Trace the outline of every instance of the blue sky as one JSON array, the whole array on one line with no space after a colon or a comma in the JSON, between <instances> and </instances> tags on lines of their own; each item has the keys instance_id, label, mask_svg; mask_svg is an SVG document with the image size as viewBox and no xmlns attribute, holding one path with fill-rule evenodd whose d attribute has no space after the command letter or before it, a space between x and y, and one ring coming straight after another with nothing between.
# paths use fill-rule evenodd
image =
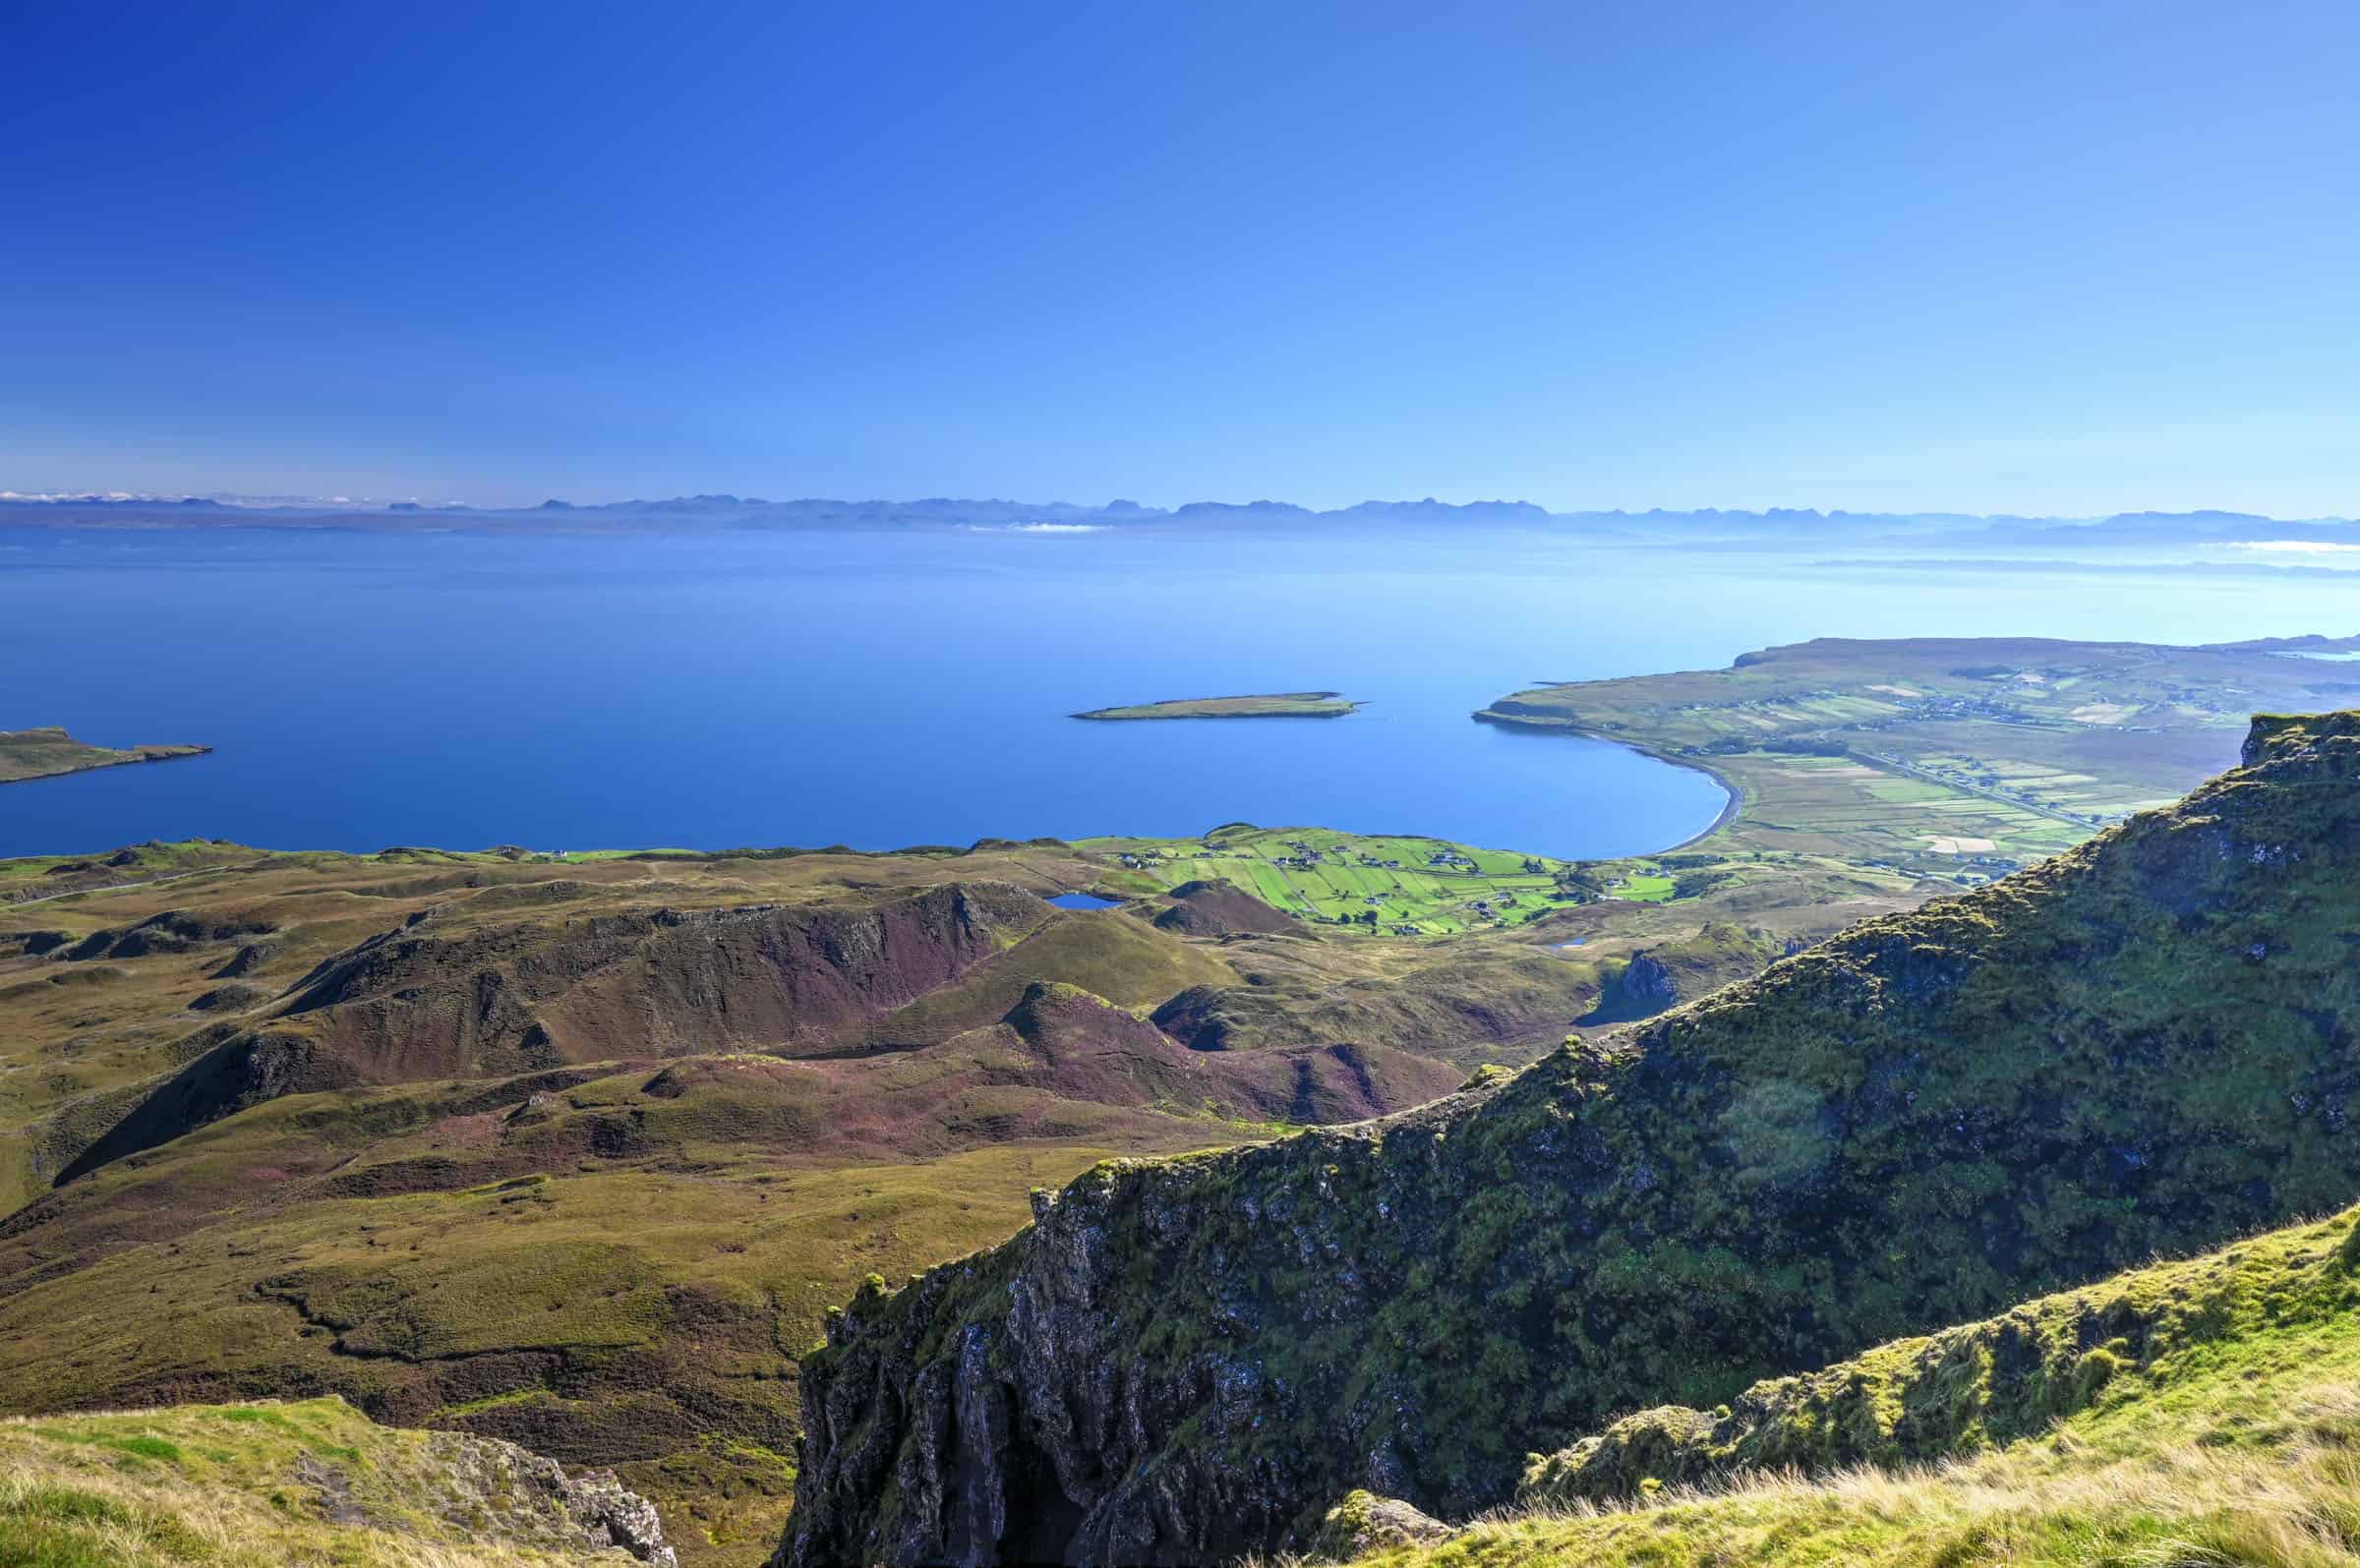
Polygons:
<instances>
[{"instance_id":1,"label":"blue sky","mask_svg":"<svg viewBox=\"0 0 2360 1568\"><path fill-rule=\"evenodd\" d=\"M683 493L1144 499L1524 496L1556 507L1789 505L2071 512L2219 504L2296 515L2360 510L2360 10L2347 4L1356 5L117 5L28 2L0 17L10 86L0 100L0 487L328 493L499 502Z\"/></svg>"}]
</instances>

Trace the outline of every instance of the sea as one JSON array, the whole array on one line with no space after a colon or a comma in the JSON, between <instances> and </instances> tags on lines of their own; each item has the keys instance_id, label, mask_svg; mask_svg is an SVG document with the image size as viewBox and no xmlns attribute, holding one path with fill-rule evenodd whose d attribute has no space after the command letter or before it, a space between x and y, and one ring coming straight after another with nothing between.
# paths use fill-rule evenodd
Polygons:
<instances>
[{"instance_id":1,"label":"sea","mask_svg":"<svg viewBox=\"0 0 2360 1568\"><path fill-rule=\"evenodd\" d=\"M208 837L281 849L518 844L532 849L962 844L986 837L1187 836L1229 822L1431 835L1480 845L1584 858L1658 851L1707 829L1727 802L1713 779L1603 741L1503 728L1470 718L1491 700L1534 683L1726 666L1747 650L1819 636L2031 635L2190 642L2360 629L2360 573L2137 562L1942 560L1794 542L1772 549L1672 547L1540 531L1263 536L1124 529L514 536L226 528L78 530L0 528L0 729L58 724L93 743L200 742L210 756L0 785L0 855L97 851L141 841ZM1090 723L1075 712L1160 698L1334 689L1366 705L1342 719Z\"/></svg>"}]
</instances>

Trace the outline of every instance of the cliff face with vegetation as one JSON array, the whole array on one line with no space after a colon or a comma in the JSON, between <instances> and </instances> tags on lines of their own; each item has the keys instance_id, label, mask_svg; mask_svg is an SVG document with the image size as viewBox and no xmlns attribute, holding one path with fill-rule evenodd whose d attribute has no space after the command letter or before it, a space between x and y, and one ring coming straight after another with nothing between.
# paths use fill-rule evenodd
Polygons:
<instances>
[{"instance_id":1,"label":"cliff face with vegetation","mask_svg":"<svg viewBox=\"0 0 2360 1568\"><path fill-rule=\"evenodd\" d=\"M794 1525L781 1563L1201 1562L1287 1543L1356 1486L1452 1517L1509 1498L1531 1451L1552 1449L1633 1407L1718 1405L1752 1383L2292 1216L2339 1207L2360 1188L2360 1135L2346 1130L2360 996L2350 947L2360 928L2360 715L2257 722L2240 769L2056 860L1976 893L1873 922L1611 1042L1568 1047L1516 1077L1386 1121L1218 1155L1109 1163L1035 1204L1035 1226L998 1249L857 1298L802 1367L805 1442Z\"/></svg>"}]
</instances>

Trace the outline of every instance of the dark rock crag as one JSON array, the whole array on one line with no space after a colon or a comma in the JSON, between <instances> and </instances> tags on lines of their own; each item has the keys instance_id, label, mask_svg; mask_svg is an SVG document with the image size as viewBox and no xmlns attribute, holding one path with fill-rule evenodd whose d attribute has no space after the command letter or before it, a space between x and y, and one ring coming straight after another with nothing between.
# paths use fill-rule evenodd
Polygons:
<instances>
[{"instance_id":1,"label":"dark rock crag","mask_svg":"<svg viewBox=\"0 0 2360 1568\"><path fill-rule=\"evenodd\" d=\"M2242 768L2072 852L1988 888L1857 927L1747 981L1601 1043L1572 1044L1518 1075L1393 1118L1211 1156L1108 1163L1035 1204L1035 1225L1001 1248L856 1299L803 1367L804 1455L782 1568L859 1563L1206 1563L1304 1542L1335 1501L1358 1487L1453 1519L1512 1496L1527 1453L1558 1448L1625 1410L1722 1404L1760 1378L1820 1366L1887 1339L1979 1317L2033 1295L2347 1202L2360 1188L2360 1132L2346 1122L2360 1079L2360 715L2258 720Z\"/></svg>"}]
</instances>

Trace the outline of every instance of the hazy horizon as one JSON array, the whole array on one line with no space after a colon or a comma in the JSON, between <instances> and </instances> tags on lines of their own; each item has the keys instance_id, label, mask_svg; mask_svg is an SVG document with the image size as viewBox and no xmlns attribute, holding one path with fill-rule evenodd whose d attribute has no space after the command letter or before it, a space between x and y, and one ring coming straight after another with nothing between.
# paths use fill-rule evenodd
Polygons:
<instances>
[{"instance_id":1,"label":"hazy horizon","mask_svg":"<svg viewBox=\"0 0 2360 1568\"><path fill-rule=\"evenodd\" d=\"M1455 509L1532 506L1555 518L1686 516L1959 518L1963 520L2077 523L2127 517L2246 517L2284 523L2349 522L2354 514L2344 511L2290 515L2204 503L2168 505L2118 505L2085 513L1976 511L1933 505L1864 508L1786 502L1686 506L1620 506L1548 504L1520 494L1361 496L1345 501L1307 501L1284 495L1223 496L1194 494L1171 499L1144 499L1133 494L1089 500L1069 494L1034 496L958 494L940 489L900 495L742 494L706 487L656 494L540 495L516 501L413 494L372 495L357 493L263 494L235 491L150 491L101 486L0 488L0 503L52 505L211 502L228 509L381 510L388 507L492 512L597 510L638 506L652 508L689 501L732 501L746 505L786 506L830 503L856 506L919 507L929 503L975 504L1096 512L1128 508L1150 516L1168 516L1187 507L1291 507L1317 515L1331 515L1361 507L1439 505Z\"/></svg>"}]
</instances>

